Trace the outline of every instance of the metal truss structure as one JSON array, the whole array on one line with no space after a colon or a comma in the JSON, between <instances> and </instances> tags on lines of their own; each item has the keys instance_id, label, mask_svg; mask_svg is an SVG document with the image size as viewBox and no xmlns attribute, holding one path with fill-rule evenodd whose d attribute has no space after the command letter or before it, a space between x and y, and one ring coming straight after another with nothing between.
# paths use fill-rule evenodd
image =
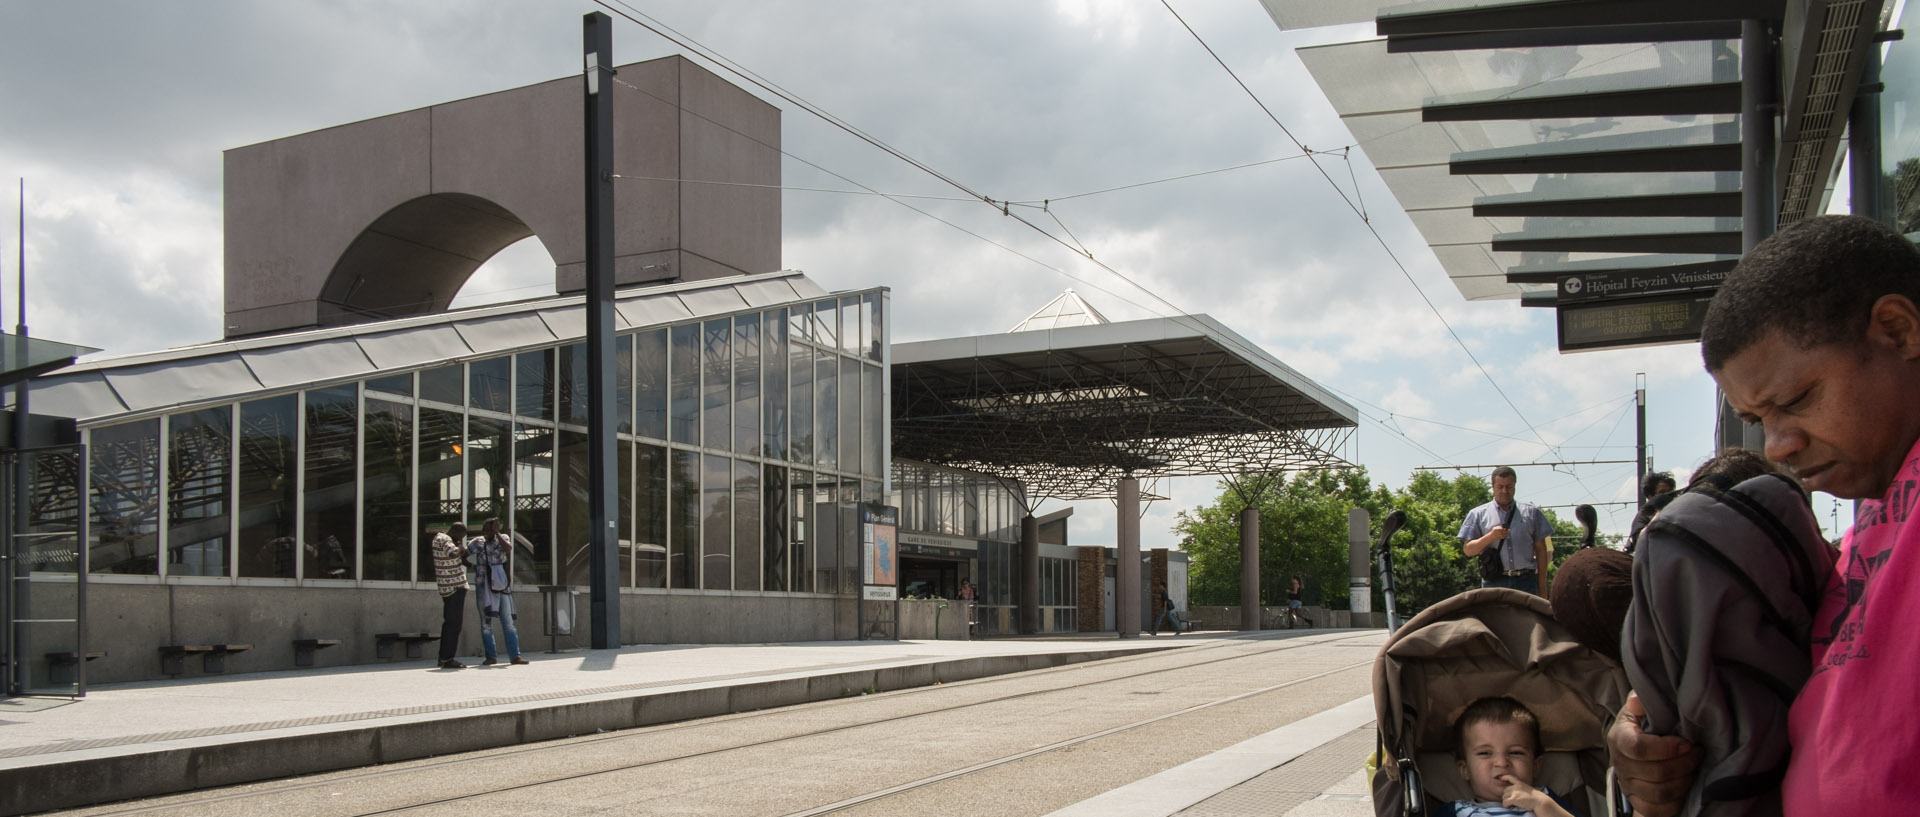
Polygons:
<instances>
[{"instance_id":1,"label":"metal truss structure","mask_svg":"<svg viewBox=\"0 0 1920 817\"><path fill-rule=\"evenodd\" d=\"M1029 501L1112 497L1118 479L1297 471L1349 466L1336 452L1350 440L1356 425L1353 409L1203 315L1031 333L1046 336L1043 342L1019 340L991 344L1011 348L996 354L937 355L945 341L926 342L930 356L897 346L892 367L892 455L976 471L1024 483Z\"/></svg>"}]
</instances>

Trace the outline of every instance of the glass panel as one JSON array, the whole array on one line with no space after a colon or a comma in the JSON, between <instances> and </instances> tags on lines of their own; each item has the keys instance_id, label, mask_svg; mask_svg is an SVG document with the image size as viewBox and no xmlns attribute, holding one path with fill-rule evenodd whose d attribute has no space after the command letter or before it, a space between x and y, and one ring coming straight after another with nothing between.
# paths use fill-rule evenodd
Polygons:
<instances>
[{"instance_id":1,"label":"glass panel","mask_svg":"<svg viewBox=\"0 0 1920 817\"><path fill-rule=\"evenodd\" d=\"M838 391L837 362L838 356L830 353L821 353L815 357L814 377L816 434L815 441L815 462L821 468L837 468L839 463L839 428L838 413L840 398Z\"/></svg>"},{"instance_id":2,"label":"glass panel","mask_svg":"<svg viewBox=\"0 0 1920 817\"><path fill-rule=\"evenodd\" d=\"M425 530L443 531L450 524L464 519L464 497L461 459L464 441L463 414L422 406L419 415L419 451L418 512L421 531L420 546L415 562L414 581L429 582L434 580L430 549L431 537L424 535Z\"/></svg>"},{"instance_id":3,"label":"glass panel","mask_svg":"<svg viewBox=\"0 0 1920 817\"><path fill-rule=\"evenodd\" d=\"M841 594L852 595L859 593L861 582L860 536L857 517L858 483L851 479L842 479L839 484L838 525L836 540L840 550L839 565L842 571Z\"/></svg>"},{"instance_id":4,"label":"glass panel","mask_svg":"<svg viewBox=\"0 0 1920 817\"><path fill-rule=\"evenodd\" d=\"M28 481L27 531L15 540L17 559L0 564L0 579L5 580L5 594L16 618L8 646L19 660L11 676L21 694L82 695L80 667L56 664L48 655L77 652L81 646L80 614L82 586L72 579L82 545L78 540L80 514L85 512L85 487L77 483L82 468L80 448L20 454ZM16 473L12 466L2 466L9 475Z\"/></svg>"},{"instance_id":5,"label":"glass panel","mask_svg":"<svg viewBox=\"0 0 1920 817\"><path fill-rule=\"evenodd\" d=\"M671 469L669 485L669 520L671 536L668 546L668 561L670 572L670 586L676 588L695 588L699 587L698 576L694 571L700 545L700 455L696 452L675 450L671 452Z\"/></svg>"},{"instance_id":6,"label":"glass panel","mask_svg":"<svg viewBox=\"0 0 1920 817\"><path fill-rule=\"evenodd\" d=\"M838 320L837 300L829 299L814 304L814 320L812 324L812 338L820 346L827 349L838 349Z\"/></svg>"},{"instance_id":7,"label":"glass panel","mask_svg":"<svg viewBox=\"0 0 1920 817\"><path fill-rule=\"evenodd\" d=\"M811 465L815 438L813 424L813 377L812 348L805 343L793 341L790 345L790 380L791 442L790 455L794 462Z\"/></svg>"},{"instance_id":8,"label":"glass panel","mask_svg":"<svg viewBox=\"0 0 1920 817\"><path fill-rule=\"evenodd\" d=\"M642 443L637 445L636 476L636 503L637 507L634 582L637 587L662 588L667 586L668 499L667 488L667 449Z\"/></svg>"},{"instance_id":9,"label":"glass panel","mask_svg":"<svg viewBox=\"0 0 1920 817\"><path fill-rule=\"evenodd\" d=\"M810 336L810 327L812 316L812 304L800 304L793 306L789 314L790 338L794 340L807 340Z\"/></svg>"},{"instance_id":10,"label":"glass panel","mask_svg":"<svg viewBox=\"0 0 1920 817\"><path fill-rule=\"evenodd\" d=\"M617 455L617 490L619 539L617 546L619 581L622 586L633 586L635 557L634 536L635 507L634 496L634 442L619 439L616 443Z\"/></svg>"},{"instance_id":11,"label":"glass panel","mask_svg":"<svg viewBox=\"0 0 1920 817\"><path fill-rule=\"evenodd\" d=\"M420 373L420 398L457 406L465 404L464 389L465 385L463 365L458 364L425 370Z\"/></svg>"},{"instance_id":12,"label":"glass panel","mask_svg":"<svg viewBox=\"0 0 1920 817\"><path fill-rule=\"evenodd\" d=\"M364 502L362 552L364 580L406 581L413 572L411 562L413 535L413 409L412 405L370 399L366 401L365 443L362 478Z\"/></svg>"},{"instance_id":13,"label":"glass panel","mask_svg":"<svg viewBox=\"0 0 1920 817\"><path fill-rule=\"evenodd\" d=\"M544 350L515 354L514 412L517 416L546 420L553 419L555 387L551 350Z\"/></svg>"},{"instance_id":14,"label":"glass panel","mask_svg":"<svg viewBox=\"0 0 1920 817\"><path fill-rule=\"evenodd\" d=\"M29 503L29 535L18 550L15 565L29 576L34 573L75 573L81 545L76 539L84 500L80 494L83 487L77 484L80 462L77 448L58 451L25 454L32 474Z\"/></svg>"},{"instance_id":15,"label":"glass panel","mask_svg":"<svg viewBox=\"0 0 1920 817\"><path fill-rule=\"evenodd\" d=\"M839 371L838 391L839 401L838 413L839 447L838 467L845 471L857 472L861 465L861 365L856 358L838 357Z\"/></svg>"},{"instance_id":16,"label":"glass panel","mask_svg":"<svg viewBox=\"0 0 1920 817\"><path fill-rule=\"evenodd\" d=\"M882 459L885 425L882 421L884 409L882 389L882 369L876 366L864 365L859 367L862 377L862 409L860 413L860 444L862 473L869 476L879 476L884 466Z\"/></svg>"},{"instance_id":17,"label":"glass panel","mask_svg":"<svg viewBox=\"0 0 1920 817\"><path fill-rule=\"evenodd\" d=\"M762 449L760 407L760 321L757 315L739 316L734 322L733 356L733 450L745 455L755 455Z\"/></svg>"},{"instance_id":18,"label":"glass panel","mask_svg":"<svg viewBox=\"0 0 1920 817\"><path fill-rule=\"evenodd\" d=\"M357 383L306 392L305 411L303 523L302 527L303 577L309 580L351 580L359 575L355 561L356 519L356 464L358 449L358 404Z\"/></svg>"},{"instance_id":19,"label":"glass panel","mask_svg":"<svg viewBox=\"0 0 1920 817\"><path fill-rule=\"evenodd\" d=\"M585 343L574 343L557 350L559 407L557 416L560 422L584 426L589 425L591 408L590 386L592 377L588 359L588 350Z\"/></svg>"},{"instance_id":20,"label":"glass panel","mask_svg":"<svg viewBox=\"0 0 1920 817\"><path fill-rule=\"evenodd\" d=\"M510 410L510 386L509 379L512 363L509 357L499 357L469 363L470 404L472 408L507 414Z\"/></svg>"},{"instance_id":21,"label":"glass panel","mask_svg":"<svg viewBox=\"0 0 1920 817\"><path fill-rule=\"evenodd\" d=\"M845 353L856 355L862 354L862 332L864 323L861 312L861 301L859 297L841 298L840 350Z\"/></svg>"},{"instance_id":22,"label":"glass panel","mask_svg":"<svg viewBox=\"0 0 1920 817\"><path fill-rule=\"evenodd\" d=\"M238 488L239 536L238 575L245 578L295 578L295 525L297 478L297 396L290 394L244 403L240 405ZM97 447L99 438L97 429L94 438Z\"/></svg>"},{"instance_id":23,"label":"glass panel","mask_svg":"<svg viewBox=\"0 0 1920 817\"><path fill-rule=\"evenodd\" d=\"M782 466L768 465L765 471L760 512L763 518L762 541L762 590L783 592L788 590L788 550L787 545L789 518L787 472Z\"/></svg>"},{"instance_id":24,"label":"glass panel","mask_svg":"<svg viewBox=\"0 0 1920 817\"><path fill-rule=\"evenodd\" d=\"M703 445L710 448L727 449L731 435L729 388L731 377L731 321L726 319L706 322L703 326L703 351L704 373L702 388L703 430Z\"/></svg>"},{"instance_id":25,"label":"glass panel","mask_svg":"<svg viewBox=\"0 0 1920 817\"><path fill-rule=\"evenodd\" d=\"M736 460L734 464L733 487L733 516L734 572L733 589L741 591L761 590L762 554L761 536L762 532L762 484L760 464L745 460Z\"/></svg>"},{"instance_id":26,"label":"glass panel","mask_svg":"<svg viewBox=\"0 0 1920 817\"><path fill-rule=\"evenodd\" d=\"M731 460L723 456L706 455L703 459L701 517L703 521L702 540L702 588L712 590L726 590L732 587L731 523L732 519L731 489L732 485Z\"/></svg>"},{"instance_id":27,"label":"glass panel","mask_svg":"<svg viewBox=\"0 0 1920 817\"><path fill-rule=\"evenodd\" d=\"M812 532L815 549L815 591L823 593L839 593L839 561L840 553L837 543L840 517L837 502L837 482L831 475L817 474L810 488Z\"/></svg>"},{"instance_id":28,"label":"glass panel","mask_svg":"<svg viewBox=\"0 0 1920 817\"><path fill-rule=\"evenodd\" d=\"M168 424L168 575L228 576L229 512L232 500L232 446L231 407L219 407L170 416Z\"/></svg>"},{"instance_id":29,"label":"glass panel","mask_svg":"<svg viewBox=\"0 0 1920 817\"><path fill-rule=\"evenodd\" d=\"M865 301L864 310L867 319L866 356L873 361L884 362L883 352L885 343L884 324L882 317L883 303L880 293L869 293L864 296Z\"/></svg>"},{"instance_id":30,"label":"glass panel","mask_svg":"<svg viewBox=\"0 0 1920 817\"><path fill-rule=\"evenodd\" d=\"M623 433L633 433L635 408L634 399L635 386L634 375L634 338L630 335L615 338L615 422L617 431Z\"/></svg>"},{"instance_id":31,"label":"glass panel","mask_svg":"<svg viewBox=\"0 0 1920 817\"><path fill-rule=\"evenodd\" d=\"M788 325L785 309L766 312L763 316L763 354L765 378L762 408L762 418L765 425L762 455L773 459L784 459L788 456L787 441L788 428L787 411L789 391L787 335Z\"/></svg>"},{"instance_id":32,"label":"glass panel","mask_svg":"<svg viewBox=\"0 0 1920 817\"><path fill-rule=\"evenodd\" d=\"M366 387L368 391L377 392L408 397L413 396L413 377L410 373L366 380Z\"/></svg>"},{"instance_id":33,"label":"glass panel","mask_svg":"<svg viewBox=\"0 0 1920 817\"><path fill-rule=\"evenodd\" d=\"M554 494L557 516L557 548L562 558L559 584L576 586L591 586L591 531L590 476L588 434L563 429L559 434L560 445L555 462L556 476L562 480Z\"/></svg>"},{"instance_id":34,"label":"glass panel","mask_svg":"<svg viewBox=\"0 0 1920 817\"><path fill-rule=\"evenodd\" d=\"M793 585L793 590L797 592L811 592L814 582L812 550L809 546L810 522L813 513L812 490L812 474L806 471L794 471L790 491L789 505L792 513L792 521L789 531Z\"/></svg>"},{"instance_id":35,"label":"glass panel","mask_svg":"<svg viewBox=\"0 0 1920 817\"><path fill-rule=\"evenodd\" d=\"M511 469L513 465L511 450L512 425L509 421L475 416L469 418L466 445L467 479L464 497L467 501L465 520L470 528L474 528L487 518L499 519L510 529L515 524L510 501Z\"/></svg>"},{"instance_id":36,"label":"glass panel","mask_svg":"<svg viewBox=\"0 0 1920 817\"><path fill-rule=\"evenodd\" d=\"M1871 216L1884 221L1913 240L1920 231L1920 121L1916 121L1915 113L1920 111L1920 85L1910 80L1920 76L1920 43L1909 38L1887 43L1881 75L1889 79L1880 96L1881 181L1874 212L1868 213L1854 208L1853 213ZM1920 26L1920 4L1908 3L1901 11L1900 19L1888 28L1911 31ZM1854 190L1852 196L1859 197L1862 191Z\"/></svg>"},{"instance_id":37,"label":"glass panel","mask_svg":"<svg viewBox=\"0 0 1920 817\"><path fill-rule=\"evenodd\" d=\"M554 544L552 537L555 480L554 459L554 429L515 423L512 534L517 547L515 563L515 583L525 585L554 584Z\"/></svg>"},{"instance_id":38,"label":"glass panel","mask_svg":"<svg viewBox=\"0 0 1920 817\"><path fill-rule=\"evenodd\" d=\"M150 575L158 575L159 419L154 419L92 429L89 453L90 509L89 562L90 572Z\"/></svg>"},{"instance_id":39,"label":"glass panel","mask_svg":"<svg viewBox=\"0 0 1920 817\"><path fill-rule=\"evenodd\" d=\"M700 441L699 409L700 405L700 327L697 323L671 327L671 368L670 426L673 442L697 445Z\"/></svg>"},{"instance_id":40,"label":"glass panel","mask_svg":"<svg viewBox=\"0 0 1920 817\"><path fill-rule=\"evenodd\" d=\"M635 432L638 436L664 440L667 433L667 403L668 389L666 331L662 329L639 333L635 337L636 390L635 401L637 416Z\"/></svg>"}]
</instances>

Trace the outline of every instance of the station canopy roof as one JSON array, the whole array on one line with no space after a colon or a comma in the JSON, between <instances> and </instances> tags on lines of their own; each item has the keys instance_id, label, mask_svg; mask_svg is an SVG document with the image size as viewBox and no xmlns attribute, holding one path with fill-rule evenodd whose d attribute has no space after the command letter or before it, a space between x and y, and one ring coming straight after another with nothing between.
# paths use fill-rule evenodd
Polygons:
<instances>
[{"instance_id":1,"label":"station canopy roof","mask_svg":"<svg viewBox=\"0 0 1920 817\"><path fill-rule=\"evenodd\" d=\"M282 392L490 357L585 338L586 318L583 295L572 294L333 328L216 342L155 352L86 361L30 382L33 413L73 418L83 423L235 399L258 393ZM827 296L828 292L798 271L781 272L618 290L615 297L615 332L746 311Z\"/></svg>"},{"instance_id":2,"label":"station canopy roof","mask_svg":"<svg viewBox=\"0 0 1920 817\"><path fill-rule=\"evenodd\" d=\"M1822 212L1865 51L1879 22L1882 0L1526 0L1520 3L1479 0L1262 0L1282 29L1373 21L1378 39L1297 49L1298 54L1466 300L1522 297L1529 305L1551 305L1558 275L1610 270L1726 271L1741 253L1741 19L1773 20L1781 38L1774 98L1782 101L1773 195L1780 225Z\"/></svg>"},{"instance_id":3,"label":"station canopy roof","mask_svg":"<svg viewBox=\"0 0 1920 817\"><path fill-rule=\"evenodd\" d=\"M1350 405L1206 315L1183 316L895 344L891 352L893 456L962 468L1023 481L1029 501L1111 496L1119 478L1237 474L1349 466L1337 452L1353 433L1359 415Z\"/></svg>"}]
</instances>

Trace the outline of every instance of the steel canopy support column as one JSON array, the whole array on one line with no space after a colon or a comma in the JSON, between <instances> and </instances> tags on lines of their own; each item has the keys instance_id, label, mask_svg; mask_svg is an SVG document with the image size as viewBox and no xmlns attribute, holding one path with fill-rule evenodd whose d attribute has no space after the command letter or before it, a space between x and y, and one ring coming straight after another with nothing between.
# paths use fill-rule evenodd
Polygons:
<instances>
[{"instance_id":1,"label":"steel canopy support column","mask_svg":"<svg viewBox=\"0 0 1920 817\"><path fill-rule=\"evenodd\" d=\"M1024 634L1034 634L1040 632L1040 584L1039 523L1030 512L1021 519L1020 577L1018 603L1018 621L1019 631Z\"/></svg>"},{"instance_id":2,"label":"steel canopy support column","mask_svg":"<svg viewBox=\"0 0 1920 817\"><path fill-rule=\"evenodd\" d=\"M1775 74L1777 55L1764 20L1744 20L1742 24L1740 63L1742 77L1741 126L1742 252L1747 251L1774 232L1778 212L1775 191L1776 118L1778 111ZM1719 407L1719 436L1716 447L1738 446L1758 451L1764 449L1764 437L1760 426L1741 422L1727 404L1724 395L1717 392Z\"/></svg>"},{"instance_id":3,"label":"steel canopy support column","mask_svg":"<svg viewBox=\"0 0 1920 817\"><path fill-rule=\"evenodd\" d=\"M1259 533L1260 519L1258 508L1248 507L1242 509L1239 515L1241 570L1240 580L1241 596L1241 630L1246 631L1261 630Z\"/></svg>"},{"instance_id":4,"label":"steel canopy support column","mask_svg":"<svg viewBox=\"0 0 1920 817\"><path fill-rule=\"evenodd\" d=\"M585 66L585 114L586 334L589 375L589 472L590 644L593 649L616 649L621 645L618 555L616 456L614 340L614 225L611 19L596 11L583 17L583 42Z\"/></svg>"},{"instance_id":5,"label":"steel canopy support column","mask_svg":"<svg viewBox=\"0 0 1920 817\"><path fill-rule=\"evenodd\" d=\"M1117 527L1117 565L1115 587L1115 614L1116 628L1120 638L1138 638L1141 626L1141 558L1139 534L1139 487L1137 478L1125 477L1118 481L1116 501Z\"/></svg>"}]
</instances>

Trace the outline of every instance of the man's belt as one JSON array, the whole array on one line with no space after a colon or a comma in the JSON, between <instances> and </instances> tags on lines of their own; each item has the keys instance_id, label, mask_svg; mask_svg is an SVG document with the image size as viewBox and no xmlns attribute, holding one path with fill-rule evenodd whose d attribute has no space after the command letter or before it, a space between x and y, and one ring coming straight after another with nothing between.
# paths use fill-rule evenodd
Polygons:
<instances>
[{"instance_id":1,"label":"man's belt","mask_svg":"<svg viewBox=\"0 0 1920 817\"><path fill-rule=\"evenodd\" d=\"M1504 575L1511 577L1534 575L1537 571L1533 569L1517 569L1504 571Z\"/></svg>"}]
</instances>

